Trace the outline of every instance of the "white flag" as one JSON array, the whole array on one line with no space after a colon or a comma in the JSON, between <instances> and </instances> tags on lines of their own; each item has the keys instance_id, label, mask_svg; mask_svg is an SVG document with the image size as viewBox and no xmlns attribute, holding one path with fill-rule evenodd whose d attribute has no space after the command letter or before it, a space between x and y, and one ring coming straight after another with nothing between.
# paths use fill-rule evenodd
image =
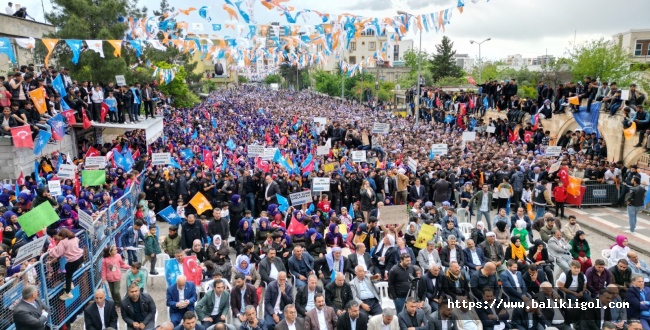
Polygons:
<instances>
[{"instance_id":1,"label":"white flag","mask_svg":"<svg viewBox=\"0 0 650 330\"><path fill-rule=\"evenodd\" d=\"M167 50L167 47L159 41L158 40L150 39L146 41L153 47L153 48L158 50L165 51Z\"/></svg>"},{"instance_id":2,"label":"white flag","mask_svg":"<svg viewBox=\"0 0 650 330\"><path fill-rule=\"evenodd\" d=\"M220 165L222 164L223 160L222 148L220 147L219 151L219 155L216 161L217 161L217 164Z\"/></svg>"},{"instance_id":3,"label":"white flag","mask_svg":"<svg viewBox=\"0 0 650 330\"><path fill-rule=\"evenodd\" d=\"M32 37L28 38L16 38L15 40L18 45L23 48L30 49L34 49L35 45L35 39Z\"/></svg>"},{"instance_id":4,"label":"white flag","mask_svg":"<svg viewBox=\"0 0 650 330\"><path fill-rule=\"evenodd\" d=\"M100 56L102 58L104 58L103 45L103 44L102 40L85 40L86 43L88 47L88 49L97 52Z\"/></svg>"}]
</instances>

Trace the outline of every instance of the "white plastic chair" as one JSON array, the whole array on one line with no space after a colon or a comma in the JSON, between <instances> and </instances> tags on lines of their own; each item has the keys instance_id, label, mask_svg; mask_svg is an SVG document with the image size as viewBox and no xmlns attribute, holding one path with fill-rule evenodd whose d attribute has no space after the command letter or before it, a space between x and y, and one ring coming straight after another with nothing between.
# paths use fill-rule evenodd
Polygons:
<instances>
[{"instance_id":1,"label":"white plastic chair","mask_svg":"<svg viewBox=\"0 0 650 330\"><path fill-rule=\"evenodd\" d=\"M161 253L156 256L156 260L155 269L158 273L158 275L147 274L147 281L151 285L153 285L153 278L165 278L165 262L170 259L169 255L165 253ZM151 266L150 263L149 266Z\"/></svg>"},{"instance_id":2,"label":"white plastic chair","mask_svg":"<svg viewBox=\"0 0 650 330\"><path fill-rule=\"evenodd\" d=\"M611 251L613 250L609 249L603 249L601 252L602 257L606 260L608 260L609 259L611 255Z\"/></svg>"},{"instance_id":3,"label":"white plastic chair","mask_svg":"<svg viewBox=\"0 0 650 330\"><path fill-rule=\"evenodd\" d=\"M460 223L469 223L468 211L466 209L462 208L458 208L456 211L457 216L459 224Z\"/></svg>"},{"instance_id":4,"label":"white plastic chair","mask_svg":"<svg viewBox=\"0 0 650 330\"><path fill-rule=\"evenodd\" d=\"M383 282L379 282L375 283L375 286L379 292L379 293L381 300L381 306L384 308L389 307L395 309L395 305L393 300L389 298L388 293L388 282L382 281Z\"/></svg>"},{"instance_id":5,"label":"white plastic chair","mask_svg":"<svg viewBox=\"0 0 650 330\"><path fill-rule=\"evenodd\" d=\"M465 237L465 239L469 239L471 236L471 230L474 228L472 224L470 223L459 223L459 228Z\"/></svg>"}]
</instances>

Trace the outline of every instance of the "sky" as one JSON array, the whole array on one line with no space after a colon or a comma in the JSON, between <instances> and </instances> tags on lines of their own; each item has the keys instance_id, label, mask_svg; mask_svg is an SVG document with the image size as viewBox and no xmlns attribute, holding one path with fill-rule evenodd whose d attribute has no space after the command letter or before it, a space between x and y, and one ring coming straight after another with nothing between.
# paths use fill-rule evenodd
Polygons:
<instances>
[{"instance_id":1,"label":"sky","mask_svg":"<svg viewBox=\"0 0 650 330\"><path fill-rule=\"evenodd\" d=\"M557 56L565 56L575 42L579 44L589 40L603 38L610 40L614 34L632 29L650 29L648 15L650 8L650 0L619 0L614 2L606 0L465 0L466 4L463 14L455 9L450 23L444 33L431 31L422 35L422 49L432 53L444 34L451 39L458 54L467 54L478 59L479 46L470 44L470 40L480 41L492 38L481 46L481 54L484 60L498 60L513 54L520 54L524 57L534 57L547 54ZM349 13L370 17L395 16L398 9L414 14L431 13L455 6L457 0L292 0L285 4L302 9L306 8L334 14ZM225 0L169 0L170 4L176 8L211 6L212 23L228 23L228 16L221 8ZM20 4L27 6L29 14L39 21L43 21L41 0L21 0ZM275 19L277 14L262 7L258 0L246 0L255 2L255 15L258 21ZM139 4L147 7L151 11L159 7L159 0L139 0ZM177 18L190 22L207 22L196 14ZM410 32L407 37L415 40L414 47L418 48L419 36ZM43 0L46 12L53 10L50 1Z\"/></svg>"}]
</instances>

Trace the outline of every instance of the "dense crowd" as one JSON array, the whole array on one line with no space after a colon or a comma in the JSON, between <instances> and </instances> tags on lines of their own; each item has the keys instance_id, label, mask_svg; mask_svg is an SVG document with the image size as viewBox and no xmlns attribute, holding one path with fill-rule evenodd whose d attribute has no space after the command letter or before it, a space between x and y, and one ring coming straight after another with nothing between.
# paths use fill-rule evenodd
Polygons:
<instances>
[{"instance_id":1,"label":"dense crowd","mask_svg":"<svg viewBox=\"0 0 650 330\"><path fill-rule=\"evenodd\" d=\"M78 212L96 215L139 179L143 185L134 222L104 253L102 276L108 290L95 291L95 301L83 312L86 329L116 327L119 313L129 329L154 329L156 313L168 312L143 291L146 278L175 268L181 270L186 257L194 256L203 270L199 280L182 270L168 285L166 302L171 323L162 324L161 329L301 329L485 329L578 328L583 329L620 328L637 329L648 328L650 292L644 285L650 269L628 245L626 237L618 237L608 260L592 258L588 240L577 219L563 216L570 176L601 182L620 179L621 205L642 206L646 195L636 168L607 162L602 142L580 132L552 139L549 132L485 115L457 99L435 110L438 120L422 120L418 125L393 113L305 92L273 91L251 85L213 93L199 105L190 109L159 108L165 123L164 136L148 147L140 130L103 145L80 145L83 154L107 156L106 185L76 189L75 183L62 180L64 195L55 198L36 182L42 177L55 178L57 165L44 158L36 175L28 176L17 197L12 186L3 186L0 203L12 206L4 214L3 251L14 256L21 240L18 216L45 201L55 207L62 219L48 227L50 258L66 257L66 277L73 276L82 252L74 232L79 229ZM556 306L536 308L532 302L567 301L630 302L629 308L581 310ZM519 308L450 308L450 302L495 301L523 302ZM404 205L406 221L395 224L382 219L383 206ZM164 210L170 207L183 222L169 226L169 235L158 237L156 222L170 220ZM151 165L151 154L170 152L173 160L169 166ZM311 201L290 206L290 194L311 190ZM275 149L272 157L248 154L254 145ZM437 228L423 246L416 244L425 225ZM15 265L5 256L7 276L20 274L25 265ZM114 157L127 151L134 164L125 170ZM545 147L552 144L564 146L561 156L546 156ZM34 306L35 288L26 285L22 300ZM325 191L314 192L313 182L324 177L330 183ZM352 162L352 151L365 151L365 161ZM144 246L144 261L126 247ZM66 278L64 300L71 299L71 280ZM391 125L387 133L373 131L376 123ZM191 200L204 196L209 212ZM432 145L447 145L446 152L433 152ZM127 296L121 295L122 276L126 276ZM165 267L156 270L156 260L168 258ZM19 329L26 329L16 312L13 317ZM83 168L83 156L75 162ZM111 311L100 318L98 311ZM64 157L54 163L71 161Z\"/></svg>"}]
</instances>

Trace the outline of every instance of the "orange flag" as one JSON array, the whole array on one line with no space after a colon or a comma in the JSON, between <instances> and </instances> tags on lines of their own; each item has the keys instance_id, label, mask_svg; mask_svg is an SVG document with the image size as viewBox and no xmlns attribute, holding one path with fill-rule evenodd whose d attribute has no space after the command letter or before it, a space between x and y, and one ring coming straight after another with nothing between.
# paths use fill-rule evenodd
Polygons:
<instances>
[{"instance_id":1,"label":"orange flag","mask_svg":"<svg viewBox=\"0 0 650 330\"><path fill-rule=\"evenodd\" d=\"M199 215L206 211L206 210L210 210L213 208L212 207L210 203L206 197L201 193L197 191L197 194L190 200L189 204L193 206L196 210Z\"/></svg>"},{"instance_id":2,"label":"orange flag","mask_svg":"<svg viewBox=\"0 0 650 330\"><path fill-rule=\"evenodd\" d=\"M568 99L569 103L574 105L578 105L580 104L580 100L579 102L578 96L573 96L575 97L569 97Z\"/></svg>"},{"instance_id":3,"label":"orange flag","mask_svg":"<svg viewBox=\"0 0 650 330\"><path fill-rule=\"evenodd\" d=\"M113 56L116 57L121 57L121 52L122 40L107 40L109 43L114 49Z\"/></svg>"},{"instance_id":4,"label":"orange flag","mask_svg":"<svg viewBox=\"0 0 650 330\"><path fill-rule=\"evenodd\" d=\"M40 114L44 114L47 110L47 107L45 101L45 88L41 87L37 89L29 92L31 100L32 100L35 107L37 109Z\"/></svg>"},{"instance_id":5,"label":"orange flag","mask_svg":"<svg viewBox=\"0 0 650 330\"><path fill-rule=\"evenodd\" d=\"M632 122L630 127L627 128L623 130L624 135L625 139L630 139L634 137L636 133L636 123L634 122Z\"/></svg>"},{"instance_id":6,"label":"orange flag","mask_svg":"<svg viewBox=\"0 0 650 330\"><path fill-rule=\"evenodd\" d=\"M58 43L59 39L41 39L45 46L48 50L48 53L45 58L44 61L46 67L49 66L49 59L51 55L53 50L57 43Z\"/></svg>"},{"instance_id":7,"label":"orange flag","mask_svg":"<svg viewBox=\"0 0 650 330\"><path fill-rule=\"evenodd\" d=\"M571 195L576 197L580 195L580 188L582 180L582 179L576 177L570 176L569 177L569 184L567 187L567 193Z\"/></svg>"}]
</instances>

